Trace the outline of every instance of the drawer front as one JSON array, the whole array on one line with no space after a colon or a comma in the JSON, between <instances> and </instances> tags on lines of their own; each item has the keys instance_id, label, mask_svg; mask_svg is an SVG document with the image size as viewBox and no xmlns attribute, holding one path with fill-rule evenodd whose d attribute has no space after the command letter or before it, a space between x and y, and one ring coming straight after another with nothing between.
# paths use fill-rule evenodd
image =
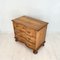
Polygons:
<instances>
[{"instance_id":1,"label":"drawer front","mask_svg":"<svg viewBox=\"0 0 60 60\"><path fill-rule=\"evenodd\" d=\"M25 38L23 38L20 36L16 35L16 39L17 37L18 41L25 42Z\"/></svg>"},{"instance_id":2,"label":"drawer front","mask_svg":"<svg viewBox=\"0 0 60 60\"><path fill-rule=\"evenodd\" d=\"M16 35L17 39L21 42L25 43L29 48L35 49L35 44L30 42L26 40L27 39L21 36Z\"/></svg>"},{"instance_id":3,"label":"drawer front","mask_svg":"<svg viewBox=\"0 0 60 60\"><path fill-rule=\"evenodd\" d=\"M35 44L29 43L31 42L26 41L26 45L30 48L35 49Z\"/></svg>"},{"instance_id":4,"label":"drawer front","mask_svg":"<svg viewBox=\"0 0 60 60\"><path fill-rule=\"evenodd\" d=\"M15 22L13 22L13 24L14 28L19 29L25 29L25 27L21 24L19 24Z\"/></svg>"},{"instance_id":5,"label":"drawer front","mask_svg":"<svg viewBox=\"0 0 60 60\"><path fill-rule=\"evenodd\" d=\"M31 37L23 32L19 31L20 30L15 30L15 35L20 36L20 38L24 38L24 40L32 43L35 44L35 38Z\"/></svg>"},{"instance_id":6,"label":"drawer front","mask_svg":"<svg viewBox=\"0 0 60 60\"><path fill-rule=\"evenodd\" d=\"M30 35L30 36L35 38L36 34L36 31L30 28L28 28L21 24L15 23L14 24L14 28L21 31L22 32L26 33L26 34Z\"/></svg>"}]
</instances>

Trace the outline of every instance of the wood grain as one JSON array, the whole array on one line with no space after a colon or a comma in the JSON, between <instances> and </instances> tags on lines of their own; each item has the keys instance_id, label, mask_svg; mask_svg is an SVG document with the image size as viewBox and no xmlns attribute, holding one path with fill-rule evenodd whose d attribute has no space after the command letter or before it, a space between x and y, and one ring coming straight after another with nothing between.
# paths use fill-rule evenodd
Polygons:
<instances>
[{"instance_id":1,"label":"wood grain","mask_svg":"<svg viewBox=\"0 0 60 60\"><path fill-rule=\"evenodd\" d=\"M40 45L41 46L45 40L46 33L47 25L49 23L45 22L41 21L41 20L30 17L26 16L23 16L12 20L13 22L13 24L15 36L16 37L18 41L25 43L25 45L34 50L35 54L36 53ZM35 53L35 51L36 51L36 52Z\"/></svg>"}]
</instances>

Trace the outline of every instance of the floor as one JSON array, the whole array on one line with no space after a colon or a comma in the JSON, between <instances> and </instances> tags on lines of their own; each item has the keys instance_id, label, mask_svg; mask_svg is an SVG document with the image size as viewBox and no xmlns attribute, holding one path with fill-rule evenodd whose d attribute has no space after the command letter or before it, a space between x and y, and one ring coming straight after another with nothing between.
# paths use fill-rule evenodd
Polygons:
<instances>
[{"instance_id":1,"label":"floor","mask_svg":"<svg viewBox=\"0 0 60 60\"><path fill-rule=\"evenodd\" d=\"M15 42L14 35L10 33L0 33L0 60L60 60L60 33L48 33L46 36L46 42L44 47L42 47L38 50L38 54L33 54L31 49L30 49L23 44L24 43Z\"/></svg>"}]
</instances>

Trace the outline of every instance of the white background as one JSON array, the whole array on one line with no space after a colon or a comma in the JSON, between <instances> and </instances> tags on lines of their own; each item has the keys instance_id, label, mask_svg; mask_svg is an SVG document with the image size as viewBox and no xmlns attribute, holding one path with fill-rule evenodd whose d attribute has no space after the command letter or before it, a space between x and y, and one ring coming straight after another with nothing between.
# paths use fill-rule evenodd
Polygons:
<instances>
[{"instance_id":1,"label":"white background","mask_svg":"<svg viewBox=\"0 0 60 60\"><path fill-rule=\"evenodd\" d=\"M18 60L16 59L21 60L60 60L60 33L54 33L56 32L60 32L60 0L0 0L0 56L0 60ZM27 15L35 18L42 19L42 20L47 22L49 23L48 26L47 32L50 32L47 34L45 46L40 49L39 48L38 54L34 55L31 50L22 44L17 42L15 42L14 35L12 34L8 34L12 32L13 32L13 27L12 22L11 20L17 17L19 17L23 15ZM8 32L6 33L1 34L1 32ZM52 34L49 34L50 33Z\"/></svg>"},{"instance_id":2,"label":"white background","mask_svg":"<svg viewBox=\"0 0 60 60\"><path fill-rule=\"evenodd\" d=\"M60 0L0 0L0 32L9 32L7 33L13 32L13 29L11 20L15 18L20 16L25 15L31 16L35 18L42 19L44 21L45 21L49 23L48 28L48 32L60 32Z\"/></svg>"}]
</instances>

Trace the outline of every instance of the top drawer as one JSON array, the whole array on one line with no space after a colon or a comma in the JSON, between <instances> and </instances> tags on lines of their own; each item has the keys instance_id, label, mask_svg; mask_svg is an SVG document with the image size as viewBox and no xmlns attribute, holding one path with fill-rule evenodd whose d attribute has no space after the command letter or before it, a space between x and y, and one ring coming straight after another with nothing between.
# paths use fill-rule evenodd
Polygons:
<instances>
[{"instance_id":1,"label":"top drawer","mask_svg":"<svg viewBox=\"0 0 60 60\"><path fill-rule=\"evenodd\" d=\"M20 30L20 31L25 33L29 35L30 36L35 38L36 32L36 31L32 29L21 24L20 24L13 22L14 28L15 29Z\"/></svg>"}]
</instances>

